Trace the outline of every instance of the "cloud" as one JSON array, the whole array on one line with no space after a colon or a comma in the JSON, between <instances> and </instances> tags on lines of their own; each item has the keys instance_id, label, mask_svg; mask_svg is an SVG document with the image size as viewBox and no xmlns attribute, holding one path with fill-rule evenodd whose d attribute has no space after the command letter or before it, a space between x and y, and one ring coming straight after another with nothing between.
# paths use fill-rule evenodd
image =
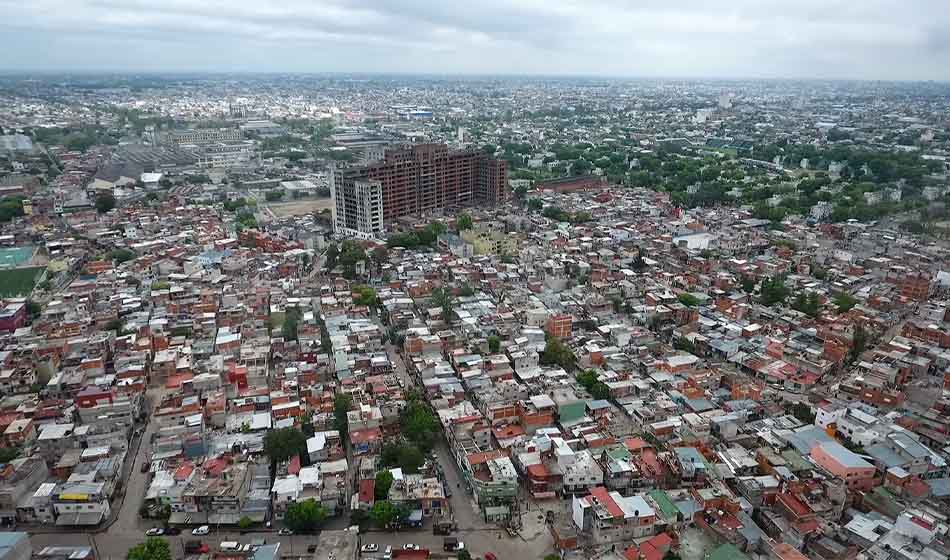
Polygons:
<instances>
[{"instance_id":1,"label":"cloud","mask_svg":"<svg viewBox=\"0 0 950 560\"><path fill-rule=\"evenodd\" d=\"M248 71L468 73L705 77L802 77L884 79L950 79L950 11L944 9L943 0L797 0L733 0L725 4L700 0L476 0L449 2L441 0L7 0L0 0L0 30L11 47L0 51L0 69L171 71Z\"/></svg>"}]
</instances>

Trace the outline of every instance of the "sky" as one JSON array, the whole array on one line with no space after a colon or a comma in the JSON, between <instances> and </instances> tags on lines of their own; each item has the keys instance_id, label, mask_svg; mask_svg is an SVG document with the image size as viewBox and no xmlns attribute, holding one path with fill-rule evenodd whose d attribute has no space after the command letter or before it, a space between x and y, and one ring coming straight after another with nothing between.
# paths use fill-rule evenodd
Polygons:
<instances>
[{"instance_id":1,"label":"sky","mask_svg":"<svg viewBox=\"0 0 950 560\"><path fill-rule=\"evenodd\" d=\"M0 0L0 70L163 72L379 72L427 74L476 74L720 78L793 78L899 80L950 80L950 11L947 0L255 0Z\"/></svg>"}]
</instances>

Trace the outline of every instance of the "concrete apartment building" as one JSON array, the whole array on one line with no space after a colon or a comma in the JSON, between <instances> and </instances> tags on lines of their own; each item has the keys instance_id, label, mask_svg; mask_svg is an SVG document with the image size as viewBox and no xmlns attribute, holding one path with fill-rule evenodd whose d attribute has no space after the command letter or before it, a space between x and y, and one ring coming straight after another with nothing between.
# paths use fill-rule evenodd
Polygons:
<instances>
[{"instance_id":1,"label":"concrete apartment building","mask_svg":"<svg viewBox=\"0 0 950 560\"><path fill-rule=\"evenodd\" d=\"M242 131L238 129L216 128L209 128L205 129L173 130L165 133L164 136L165 143L179 146L191 144L199 145L204 144L211 144L225 142L239 142L243 140Z\"/></svg>"},{"instance_id":2,"label":"concrete apartment building","mask_svg":"<svg viewBox=\"0 0 950 560\"><path fill-rule=\"evenodd\" d=\"M383 232L388 222L401 216L414 215L445 208L469 206L476 202L493 205L506 199L507 193L507 162L493 159L479 151L450 151L445 144L424 144L402 149L387 150L382 161L366 166L332 170L331 195L334 201L333 216L335 231L351 235L375 236Z\"/></svg>"}]
</instances>

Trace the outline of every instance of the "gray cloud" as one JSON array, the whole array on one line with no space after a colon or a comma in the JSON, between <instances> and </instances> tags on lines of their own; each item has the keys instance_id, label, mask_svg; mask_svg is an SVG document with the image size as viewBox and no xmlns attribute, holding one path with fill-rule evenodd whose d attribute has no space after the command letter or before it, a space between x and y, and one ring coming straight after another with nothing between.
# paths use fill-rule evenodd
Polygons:
<instances>
[{"instance_id":1,"label":"gray cloud","mask_svg":"<svg viewBox=\"0 0 950 560\"><path fill-rule=\"evenodd\" d=\"M944 0L736 0L726 3L697 0L461 0L203 0L0 0L0 27L7 48L0 50L0 69L174 71L378 71L432 73L470 73L714 77L805 77L883 79L950 79L950 11L944 9Z\"/></svg>"}]
</instances>

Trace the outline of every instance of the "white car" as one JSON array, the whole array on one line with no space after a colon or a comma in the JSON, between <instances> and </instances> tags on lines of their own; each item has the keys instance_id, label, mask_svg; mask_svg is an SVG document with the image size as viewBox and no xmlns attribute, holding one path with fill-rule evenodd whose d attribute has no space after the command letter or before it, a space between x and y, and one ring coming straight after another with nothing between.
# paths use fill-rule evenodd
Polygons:
<instances>
[{"instance_id":1,"label":"white car","mask_svg":"<svg viewBox=\"0 0 950 560\"><path fill-rule=\"evenodd\" d=\"M384 553L384 560L390 560L392 556L392 546L387 545L387 546Z\"/></svg>"},{"instance_id":2,"label":"white car","mask_svg":"<svg viewBox=\"0 0 950 560\"><path fill-rule=\"evenodd\" d=\"M379 545L374 543L370 544L363 545L360 549L361 553L371 553L379 551Z\"/></svg>"},{"instance_id":3,"label":"white car","mask_svg":"<svg viewBox=\"0 0 950 560\"><path fill-rule=\"evenodd\" d=\"M145 535L150 537L154 536L160 536L164 534L164 529L160 527L153 527L146 531Z\"/></svg>"},{"instance_id":4,"label":"white car","mask_svg":"<svg viewBox=\"0 0 950 560\"><path fill-rule=\"evenodd\" d=\"M406 550L420 550L421 547L418 545L410 543L408 543L404 545L403 549Z\"/></svg>"},{"instance_id":5,"label":"white car","mask_svg":"<svg viewBox=\"0 0 950 560\"><path fill-rule=\"evenodd\" d=\"M198 527L192 530L192 535L199 536L208 535L210 532L210 527L206 525Z\"/></svg>"}]
</instances>

